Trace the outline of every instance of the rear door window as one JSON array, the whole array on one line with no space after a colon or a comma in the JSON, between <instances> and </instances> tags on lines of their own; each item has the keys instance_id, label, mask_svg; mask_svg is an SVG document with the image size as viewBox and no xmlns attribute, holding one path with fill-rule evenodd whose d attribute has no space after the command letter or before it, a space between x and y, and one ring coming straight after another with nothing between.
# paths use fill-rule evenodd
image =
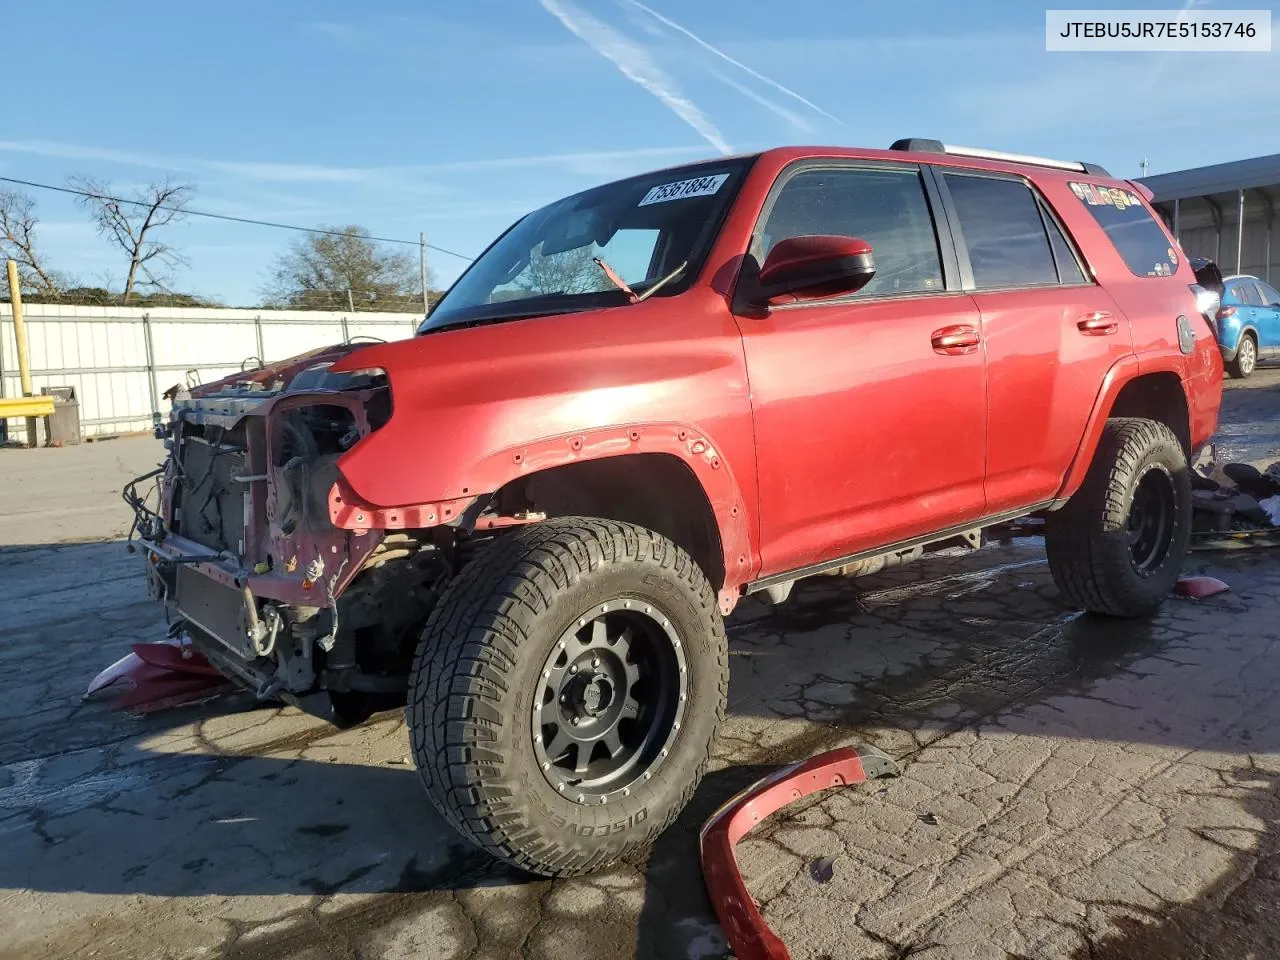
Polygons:
<instances>
[{"instance_id":1,"label":"rear door window","mask_svg":"<svg viewBox=\"0 0 1280 960\"><path fill-rule=\"evenodd\" d=\"M1154 220L1136 193L1128 190L1081 182L1071 182L1070 188L1103 230L1131 272L1140 277L1171 276L1177 269L1178 257L1163 229Z\"/></svg>"},{"instance_id":2,"label":"rear door window","mask_svg":"<svg viewBox=\"0 0 1280 960\"><path fill-rule=\"evenodd\" d=\"M1266 283L1259 281L1257 287L1262 296L1263 305L1276 307L1280 307L1280 293Z\"/></svg>"},{"instance_id":3,"label":"rear door window","mask_svg":"<svg viewBox=\"0 0 1280 960\"><path fill-rule=\"evenodd\" d=\"M924 185L918 170L853 166L804 168L785 181L769 210L752 249L762 264L770 251L782 239L810 235L833 235L862 238L872 245L876 268L875 277L854 296L858 298L940 292L944 287L939 245Z\"/></svg>"},{"instance_id":4,"label":"rear door window","mask_svg":"<svg viewBox=\"0 0 1280 960\"><path fill-rule=\"evenodd\" d=\"M1234 293L1236 298L1242 303L1253 306L1263 306L1263 301L1262 297L1258 291L1256 284L1251 281L1241 281L1234 285Z\"/></svg>"},{"instance_id":5,"label":"rear door window","mask_svg":"<svg viewBox=\"0 0 1280 960\"><path fill-rule=\"evenodd\" d=\"M943 176L953 201L968 254L975 284L978 289L995 289L1058 284L1058 269L1038 201L1023 181L947 172Z\"/></svg>"}]
</instances>

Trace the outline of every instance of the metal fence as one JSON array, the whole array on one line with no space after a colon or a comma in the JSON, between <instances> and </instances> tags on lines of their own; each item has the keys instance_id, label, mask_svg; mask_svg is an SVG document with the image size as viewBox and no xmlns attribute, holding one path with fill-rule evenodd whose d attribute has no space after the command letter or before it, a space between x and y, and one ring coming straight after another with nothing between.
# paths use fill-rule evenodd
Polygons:
<instances>
[{"instance_id":1,"label":"metal fence","mask_svg":"<svg viewBox=\"0 0 1280 960\"><path fill-rule=\"evenodd\" d=\"M33 389L38 394L43 387L73 386L80 406L82 433L87 437L151 430L154 415L168 408L161 395L171 386L184 380L188 371L204 383L254 365L254 357L267 363L358 336L370 336L390 341L411 337L422 316L408 313L352 313L226 309L97 307L26 304L24 314ZM18 396L21 392L11 307L0 303L0 396ZM24 420L7 420L8 440L26 440Z\"/></svg>"}]
</instances>

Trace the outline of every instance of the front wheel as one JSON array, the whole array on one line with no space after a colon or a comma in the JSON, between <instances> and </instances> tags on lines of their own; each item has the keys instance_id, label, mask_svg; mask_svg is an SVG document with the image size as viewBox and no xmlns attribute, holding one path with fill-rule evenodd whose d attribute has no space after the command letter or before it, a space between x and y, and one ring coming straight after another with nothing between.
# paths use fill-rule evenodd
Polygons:
<instances>
[{"instance_id":1,"label":"front wheel","mask_svg":"<svg viewBox=\"0 0 1280 960\"><path fill-rule=\"evenodd\" d=\"M529 526L494 542L449 586L427 624L413 666L407 718L417 767L433 804L457 830L502 860L534 873L559 877L591 872L651 842L682 810L701 780L728 692L727 644L714 590L690 556L659 535L633 525L594 519L556 519Z\"/></svg>"},{"instance_id":2,"label":"front wheel","mask_svg":"<svg viewBox=\"0 0 1280 960\"><path fill-rule=\"evenodd\" d=\"M1192 511L1190 473L1181 443L1166 424L1144 419L1120 418L1109 420L1083 485L1062 509L1047 514L1045 531L1046 548L1052 576L1067 603L1095 613L1120 617L1138 617L1153 614L1173 588L1189 548Z\"/></svg>"}]
</instances>

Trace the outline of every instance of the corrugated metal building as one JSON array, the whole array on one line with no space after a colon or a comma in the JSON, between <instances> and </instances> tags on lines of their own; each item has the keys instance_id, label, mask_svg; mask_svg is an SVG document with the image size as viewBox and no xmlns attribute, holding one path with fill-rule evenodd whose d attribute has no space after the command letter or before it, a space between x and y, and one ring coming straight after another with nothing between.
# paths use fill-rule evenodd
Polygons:
<instances>
[{"instance_id":1,"label":"corrugated metal building","mask_svg":"<svg viewBox=\"0 0 1280 960\"><path fill-rule=\"evenodd\" d=\"M1225 274L1248 273L1274 284L1280 281L1280 252L1273 240L1276 215L1280 202L1280 153L1142 178L1141 182L1154 192L1154 205L1169 225L1187 255L1211 258Z\"/></svg>"}]
</instances>

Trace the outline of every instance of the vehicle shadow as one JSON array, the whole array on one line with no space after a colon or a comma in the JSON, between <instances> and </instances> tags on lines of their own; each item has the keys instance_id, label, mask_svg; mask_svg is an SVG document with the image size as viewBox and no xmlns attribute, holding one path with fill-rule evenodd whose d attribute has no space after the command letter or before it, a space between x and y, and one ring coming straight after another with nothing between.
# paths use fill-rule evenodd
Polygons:
<instances>
[{"instance_id":1,"label":"vehicle shadow","mask_svg":"<svg viewBox=\"0 0 1280 960\"><path fill-rule=\"evenodd\" d=\"M1183 903L1164 903L1141 913L1130 909L1111 920L1118 932L1099 938L1088 938L1069 960L1234 960L1280 956L1280 775L1242 766L1223 773L1224 779L1249 786L1245 795L1237 801L1243 813L1266 824L1266 829L1242 838L1225 831L1223 845L1233 851L1227 867L1210 886ZM1241 843L1252 843L1252 849L1240 849Z\"/></svg>"}]
</instances>

